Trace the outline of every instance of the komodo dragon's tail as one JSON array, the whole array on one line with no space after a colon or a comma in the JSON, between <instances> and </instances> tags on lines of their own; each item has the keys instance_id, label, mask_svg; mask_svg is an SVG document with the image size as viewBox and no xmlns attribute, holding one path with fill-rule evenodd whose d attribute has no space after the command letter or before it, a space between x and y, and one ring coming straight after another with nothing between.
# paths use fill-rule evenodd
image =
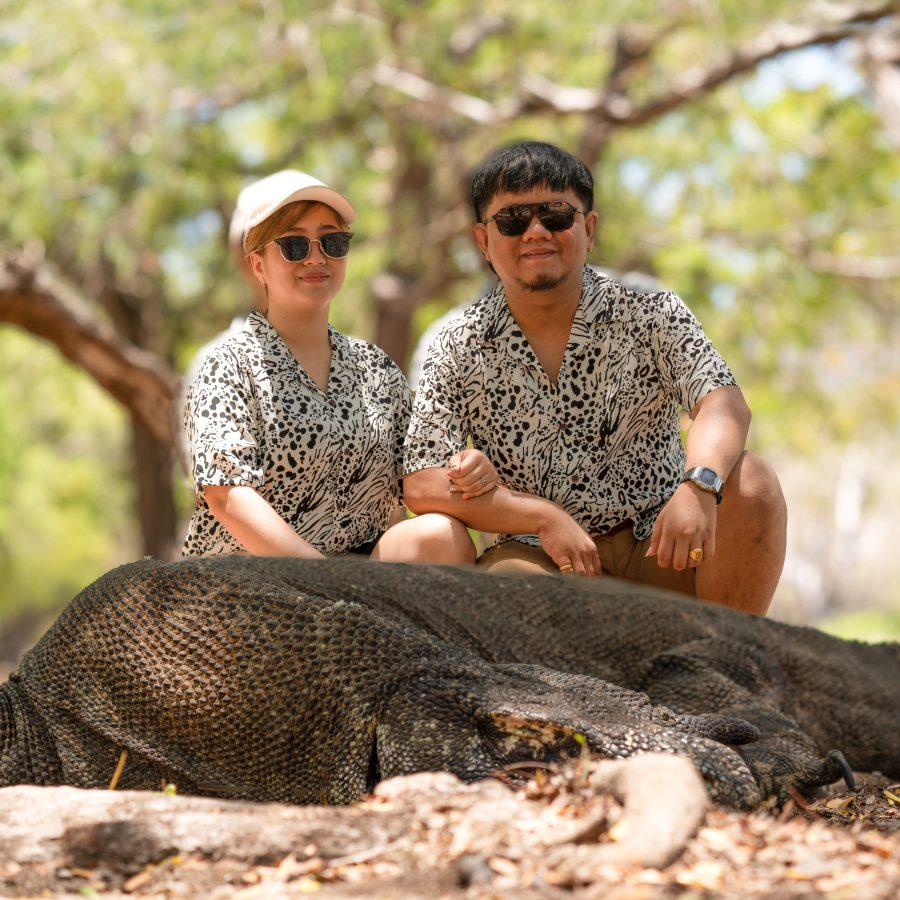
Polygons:
<instances>
[{"instance_id":1,"label":"komodo dragon's tail","mask_svg":"<svg viewBox=\"0 0 900 900\"><path fill-rule=\"evenodd\" d=\"M14 674L9 681L0 685L0 787L23 783L36 784L57 784L62 782L62 771L54 743L36 711L24 693L20 690Z\"/></svg>"}]
</instances>

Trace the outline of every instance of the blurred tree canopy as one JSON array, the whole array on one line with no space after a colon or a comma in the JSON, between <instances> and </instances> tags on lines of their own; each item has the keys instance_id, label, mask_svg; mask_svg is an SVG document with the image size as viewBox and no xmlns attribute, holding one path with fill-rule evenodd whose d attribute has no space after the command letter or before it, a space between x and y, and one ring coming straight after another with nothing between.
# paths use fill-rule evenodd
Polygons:
<instances>
[{"instance_id":1,"label":"blurred tree canopy","mask_svg":"<svg viewBox=\"0 0 900 900\"><path fill-rule=\"evenodd\" d=\"M550 139L582 157L594 171L601 222L594 264L649 273L684 296L735 369L756 413L754 439L805 449L867 429L895 432L900 406L896 359L900 229L900 16L897 2L796 2L792 0L612 0L602 5L490 0L369 0L185 3L168 0L0 0L0 320L46 339L59 354L33 352L20 330L0 329L4 448L0 456L0 570L21 587L23 540L38 558L46 543L24 537L28 509L46 524L71 495L94 496L92 512L73 531L104 529L134 551L166 556L178 550L186 496L173 453L178 376L196 349L250 303L227 249L227 228L235 197L246 181L286 166L307 169L347 194L360 211L347 285L333 308L336 327L375 340L404 365L416 336L438 313L478 293L486 276L468 235L467 174L488 151L517 138ZM74 386L73 363L128 412L118 421L91 386ZM37 505L19 490L43 471L50 486ZM65 435L79 431L95 435L88 454ZM132 534L122 508L135 503L140 537ZM109 548L89 557L102 570Z\"/></svg>"}]
</instances>

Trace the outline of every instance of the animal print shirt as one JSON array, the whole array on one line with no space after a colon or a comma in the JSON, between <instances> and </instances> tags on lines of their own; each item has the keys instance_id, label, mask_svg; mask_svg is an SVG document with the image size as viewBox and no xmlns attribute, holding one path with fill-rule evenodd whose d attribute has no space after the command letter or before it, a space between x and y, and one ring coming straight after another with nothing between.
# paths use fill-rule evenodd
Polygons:
<instances>
[{"instance_id":1,"label":"animal print shirt","mask_svg":"<svg viewBox=\"0 0 900 900\"><path fill-rule=\"evenodd\" d=\"M680 432L679 405L689 411L714 388L735 384L734 376L683 302L673 292L643 293L630 290L585 266L583 290L556 385L549 379L509 310L501 284L442 329L429 350L417 388L404 459L405 473L446 465L448 457L466 447L468 439L494 463L502 483L512 490L549 498L564 508L591 534L602 534L626 519L633 519L636 538L649 537L659 510L680 484L686 463ZM537 535L498 535L497 544L510 538L539 545Z\"/></svg>"},{"instance_id":2,"label":"animal print shirt","mask_svg":"<svg viewBox=\"0 0 900 900\"><path fill-rule=\"evenodd\" d=\"M184 556L232 553L243 549L209 510L201 489L204 485L248 485L256 489L300 535L322 553L343 553L374 539L387 528L390 511L399 505L402 446L410 414L411 394L402 372L379 347L330 329L332 357L327 393L323 393L297 362L284 342L262 314L253 312L240 333L216 347L206 359L187 393L184 420L198 501L183 548Z\"/></svg>"}]
</instances>

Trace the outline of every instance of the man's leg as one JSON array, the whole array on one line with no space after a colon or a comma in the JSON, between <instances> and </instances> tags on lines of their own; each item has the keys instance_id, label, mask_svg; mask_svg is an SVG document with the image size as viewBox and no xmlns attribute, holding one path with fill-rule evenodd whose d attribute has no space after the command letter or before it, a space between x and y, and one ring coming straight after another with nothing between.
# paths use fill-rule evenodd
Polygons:
<instances>
[{"instance_id":1,"label":"man's leg","mask_svg":"<svg viewBox=\"0 0 900 900\"><path fill-rule=\"evenodd\" d=\"M536 574L540 575L559 574L558 568L550 557L540 548L514 540L510 540L488 549L479 557L476 564L478 569L485 572L512 574Z\"/></svg>"},{"instance_id":2,"label":"man's leg","mask_svg":"<svg viewBox=\"0 0 900 900\"><path fill-rule=\"evenodd\" d=\"M670 566L664 568L659 566L656 558L645 556L651 541L650 536L641 541L636 541L632 531L618 533L611 538L596 538L605 573L632 582L679 593L696 598L696 568L676 570ZM601 542L608 542L608 548L602 548ZM604 557L604 549L609 560Z\"/></svg>"},{"instance_id":3,"label":"man's leg","mask_svg":"<svg viewBox=\"0 0 900 900\"><path fill-rule=\"evenodd\" d=\"M722 503L718 507L714 558L704 559L696 569L696 593L698 598L761 615L767 612L783 569L786 546L787 509L779 481L773 469L758 456L746 451L734 467L725 486Z\"/></svg>"}]
</instances>

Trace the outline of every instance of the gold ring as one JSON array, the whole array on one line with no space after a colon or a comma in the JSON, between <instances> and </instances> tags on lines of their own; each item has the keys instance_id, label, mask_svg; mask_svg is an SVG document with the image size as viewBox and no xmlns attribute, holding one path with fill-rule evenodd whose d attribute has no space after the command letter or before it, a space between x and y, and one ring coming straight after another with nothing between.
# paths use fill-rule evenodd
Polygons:
<instances>
[{"instance_id":1,"label":"gold ring","mask_svg":"<svg viewBox=\"0 0 900 900\"><path fill-rule=\"evenodd\" d=\"M482 487L485 487L487 483L485 477L481 476L480 480Z\"/></svg>"},{"instance_id":2,"label":"gold ring","mask_svg":"<svg viewBox=\"0 0 900 900\"><path fill-rule=\"evenodd\" d=\"M703 554L703 550L700 548L694 548L690 550L688 555L690 560L696 563L702 562Z\"/></svg>"},{"instance_id":3,"label":"gold ring","mask_svg":"<svg viewBox=\"0 0 900 900\"><path fill-rule=\"evenodd\" d=\"M559 566L559 570L561 573L565 573L574 571L574 568L572 564L567 563Z\"/></svg>"}]
</instances>

